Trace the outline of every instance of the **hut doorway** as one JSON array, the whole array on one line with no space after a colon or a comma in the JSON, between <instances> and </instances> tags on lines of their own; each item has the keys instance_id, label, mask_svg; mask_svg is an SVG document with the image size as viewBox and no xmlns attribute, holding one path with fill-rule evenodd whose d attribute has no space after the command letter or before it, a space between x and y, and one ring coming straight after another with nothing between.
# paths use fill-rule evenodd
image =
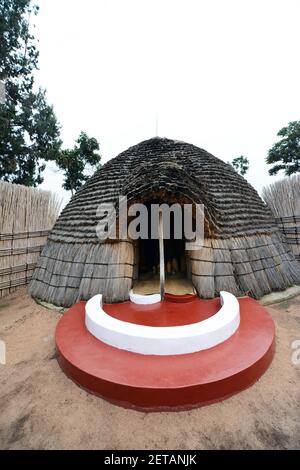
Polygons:
<instances>
[{"instance_id":1,"label":"hut doorway","mask_svg":"<svg viewBox=\"0 0 300 470\"><path fill-rule=\"evenodd\" d=\"M180 239L175 237L174 220L174 215L171 211L170 218L170 233L168 238L163 238L163 261L165 292L180 295L188 293L194 293L195 291L190 279L188 265L187 253L185 250L185 240L183 235ZM134 284L134 293L145 294L143 295L161 292L161 282L160 261L161 249L159 240L150 238L151 216L151 204L148 202L148 239L139 239L137 245L137 279Z\"/></svg>"},{"instance_id":2,"label":"hut doorway","mask_svg":"<svg viewBox=\"0 0 300 470\"><path fill-rule=\"evenodd\" d=\"M176 239L164 239L164 254L165 274L166 278L174 277L186 277L187 273L185 254L185 242L181 239ZM140 239L138 244L139 254L139 268L138 273L140 278L146 279L159 277L160 268L159 245L159 240L144 239Z\"/></svg>"}]
</instances>

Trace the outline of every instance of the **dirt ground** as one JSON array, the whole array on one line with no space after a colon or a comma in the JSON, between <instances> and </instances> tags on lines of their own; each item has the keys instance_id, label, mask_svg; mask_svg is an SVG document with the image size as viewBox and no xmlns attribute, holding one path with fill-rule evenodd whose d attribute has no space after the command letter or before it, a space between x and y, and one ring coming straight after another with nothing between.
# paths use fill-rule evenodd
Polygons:
<instances>
[{"instance_id":1,"label":"dirt ground","mask_svg":"<svg viewBox=\"0 0 300 470\"><path fill-rule=\"evenodd\" d=\"M0 339L6 343L7 355L6 365L0 365L0 449L200 449L221 449L225 448L242 449L300 449L300 365L294 365L291 360L292 352L291 343L300 337L300 297L267 308L276 322L277 346L276 355L270 368L258 382L247 390L223 402L187 412L171 413L143 413L119 408L87 393L76 386L61 371L56 360L54 341L55 326L61 314L46 309L38 305L22 290L0 300Z\"/></svg>"}]
</instances>

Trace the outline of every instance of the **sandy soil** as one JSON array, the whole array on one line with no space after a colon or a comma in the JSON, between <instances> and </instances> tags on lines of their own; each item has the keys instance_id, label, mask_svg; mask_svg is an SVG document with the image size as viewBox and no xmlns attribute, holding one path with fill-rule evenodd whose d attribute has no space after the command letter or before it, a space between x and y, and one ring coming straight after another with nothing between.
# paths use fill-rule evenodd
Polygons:
<instances>
[{"instance_id":1,"label":"sandy soil","mask_svg":"<svg viewBox=\"0 0 300 470\"><path fill-rule=\"evenodd\" d=\"M5 449L164 449L221 449L225 448L246 449L285 449L300 448L300 365L293 365L291 343L300 337L300 297L267 308L276 322L277 340L277 351L272 365L262 378L251 388L223 402L187 412L173 413L142 413L123 409L110 404L85 392L72 383L61 371L56 360L54 342L54 329L60 314L48 310L38 305L26 295L23 290L0 300L0 339L6 341L7 353L7 365L0 365L0 448Z\"/></svg>"}]
</instances>

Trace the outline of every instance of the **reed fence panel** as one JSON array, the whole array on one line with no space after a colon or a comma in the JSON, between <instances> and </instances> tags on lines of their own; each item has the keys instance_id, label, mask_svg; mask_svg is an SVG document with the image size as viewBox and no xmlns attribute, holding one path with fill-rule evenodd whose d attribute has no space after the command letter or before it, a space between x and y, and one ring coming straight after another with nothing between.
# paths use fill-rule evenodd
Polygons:
<instances>
[{"instance_id":1,"label":"reed fence panel","mask_svg":"<svg viewBox=\"0 0 300 470\"><path fill-rule=\"evenodd\" d=\"M300 261L300 175L296 174L276 182L267 187L263 188L263 197L273 213L277 225L280 229L284 236L287 244L297 260Z\"/></svg>"},{"instance_id":2,"label":"reed fence panel","mask_svg":"<svg viewBox=\"0 0 300 470\"><path fill-rule=\"evenodd\" d=\"M46 241L52 227L59 213L61 205L61 200L53 193L23 186L4 182L0 182L0 298L1 298L16 290L18 287L26 285L30 280L36 265L37 260Z\"/></svg>"}]
</instances>

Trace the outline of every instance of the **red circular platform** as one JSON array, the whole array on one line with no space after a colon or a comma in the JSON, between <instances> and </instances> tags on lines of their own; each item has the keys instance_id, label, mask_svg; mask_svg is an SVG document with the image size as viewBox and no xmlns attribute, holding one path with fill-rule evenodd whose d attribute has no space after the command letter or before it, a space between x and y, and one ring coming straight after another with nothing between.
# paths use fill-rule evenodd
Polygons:
<instances>
[{"instance_id":1,"label":"red circular platform","mask_svg":"<svg viewBox=\"0 0 300 470\"><path fill-rule=\"evenodd\" d=\"M265 372L271 362L275 348L275 332L273 320L264 308L255 300L248 298L239 298L241 319L240 327L232 337L219 345L196 353L172 356L143 355L114 348L98 340L89 333L85 326L85 301L76 304L65 313L58 323L56 331L56 345L58 353L58 361L63 371L76 383L88 391L116 404L145 411L179 410L192 408L222 400L250 386ZM186 309L193 309L193 313L189 312L190 320L201 319L201 312L212 315L220 308L217 300L205 301L199 299L183 304L176 304ZM108 314L113 308L115 313L121 304L126 314L126 321L133 321L137 314L136 308L140 308L143 319L149 306L135 305L129 302L104 306ZM164 301L159 304L160 312L165 308L167 313L161 324L166 324L166 318L170 316L170 302ZM178 310L172 322L178 325ZM153 315L154 325L158 322L157 315ZM210 309L206 308L210 302Z\"/></svg>"}]
</instances>

